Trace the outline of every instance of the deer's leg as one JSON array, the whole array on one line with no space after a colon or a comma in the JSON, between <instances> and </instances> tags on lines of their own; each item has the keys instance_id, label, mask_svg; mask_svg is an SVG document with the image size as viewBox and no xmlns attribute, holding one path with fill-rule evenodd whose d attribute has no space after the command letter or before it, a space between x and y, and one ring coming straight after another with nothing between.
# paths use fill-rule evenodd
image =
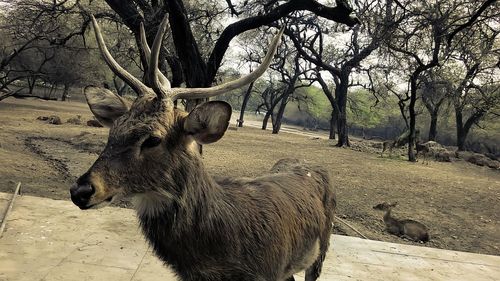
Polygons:
<instances>
[{"instance_id":1,"label":"deer's leg","mask_svg":"<svg viewBox=\"0 0 500 281\"><path fill-rule=\"evenodd\" d=\"M305 281L316 281L319 277L321 273L322 266L324 258L324 254L320 254L320 255L316 261L306 270L305 279Z\"/></svg>"},{"instance_id":2,"label":"deer's leg","mask_svg":"<svg viewBox=\"0 0 500 281\"><path fill-rule=\"evenodd\" d=\"M324 259L325 260L329 245L329 240L331 232L330 228L327 228L323 233L320 238L320 253L316 260L306 271L305 277L305 281L316 281L319 277L321 273ZM331 226L331 223L327 224Z\"/></svg>"}]
</instances>

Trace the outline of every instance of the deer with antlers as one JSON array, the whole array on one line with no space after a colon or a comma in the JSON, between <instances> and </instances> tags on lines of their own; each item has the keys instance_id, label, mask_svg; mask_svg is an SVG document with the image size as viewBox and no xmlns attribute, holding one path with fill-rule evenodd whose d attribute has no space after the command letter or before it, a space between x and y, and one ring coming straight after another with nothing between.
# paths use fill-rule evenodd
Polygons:
<instances>
[{"instance_id":1,"label":"deer with antlers","mask_svg":"<svg viewBox=\"0 0 500 281\"><path fill-rule=\"evenodd\" d=\"M336 201L328 172L319 167L309 166L297 161L281 160L273 171L256 178L228 178L215 180L207 173L196 145L217 142L224 135L230 120L231 108L226 102L212 101L200 105L188 113L173 107L173 100L183 98L203 98L216 96L254 81L267 69L278 46L283 30L273 39L268 52L261 65L253 72L236 80L209 88L171 88L168 79L158 70L158 55L167 23L166 18L161 24L151 49L147 45L143 25L140 30L142 51L147 59L145 84L123 69L108 52L98 24L92 16L92 21L100 50L108 66L138 94L137 99L132 104L107 90L89 86L84 91L90 108L98 120L110 128L107 145L93 165L70 189L71 199L81 210L106 206L120 196L132 196L140 225L145 236L157 256L177 273L181 280L293 280L293 273L306 270L306 281L318 279L329 244Z\"/></svg>"}]
</instances>

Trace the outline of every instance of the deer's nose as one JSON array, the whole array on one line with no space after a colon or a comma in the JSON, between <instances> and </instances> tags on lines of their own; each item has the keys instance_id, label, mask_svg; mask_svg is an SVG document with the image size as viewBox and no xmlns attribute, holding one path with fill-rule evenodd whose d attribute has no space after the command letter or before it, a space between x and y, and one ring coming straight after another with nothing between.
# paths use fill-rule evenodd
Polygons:
<instances>
[{"instance_id":1,"label":"deer's nose","mask_svg":"<svg viewBox=\"0 0 500 281\"><path fill-rule=\"evenodd\" d=\"M74 184L70 189L71 199L75 205L76 205L82 209L84 209L87 205L90 200L91 196L94 194L95 190L92 185L88 183L89 184L82 185Z\"/></svg>"},{"instance_id":2,"label":"deer's nose","mask_svg":"<svg viewBox=\"0 0 500 281\"><path fill-rule=\"evenodd\" d=\"M88 179L88 174L85 174L76 181L78 182L74 184L70 189L71 199L75 205L76 205L82 209L85 209L89 202L91 197L95 192L94 188L87 179Z\"/></svg>"}]
</instances>

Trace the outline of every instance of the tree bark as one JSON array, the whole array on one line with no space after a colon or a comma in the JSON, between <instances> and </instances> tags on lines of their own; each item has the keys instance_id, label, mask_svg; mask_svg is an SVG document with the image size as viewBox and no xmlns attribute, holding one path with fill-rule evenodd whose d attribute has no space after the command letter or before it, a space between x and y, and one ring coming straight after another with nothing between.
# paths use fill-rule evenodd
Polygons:
<instances>
[{"instance_id":1,"label":"tree bark","mask_svg":"<svg viewBox=\"0 0 500 281\"><path fill-rule=\"evenodd\" d=\"M69 84L65 83L64 86L64 88L63 93L61 97L61 101L66 101L67 98L69 93Z\"/></svg>"},{"instance_id":2,"label":"tree bark","mask_svg":"<svg viewBox=\"0 0 500 281\"><path fill-rule=\"evenodd\" d=\"M248 101L251 95L254 83L253 81L248 87L244 97L240 111L240 117L239 117L237 126L239 127L243 127L244 117L244 112L245 112Z\"/></svg>"},{"instance_id":3,"label":"tree bark","mask_svg":"<svg viewBox=\"0 0 500 281\"><path fill-rule=\"evenodd\" d=\"M37 79L36 76L31 76L33 77L28 77L28 85L29 91L28 93L31 97L33 94L33 92L36 82Z\"/></svg>"},{"instance_id":4,"label":"tree bark","mask_svg":"<svg viewBox=\"0 0 500 281\"><path fill-rule=\"evenodd\" d=\"M458 109L455 110L457 138L457 143L458 151L464 151L465 149L465 140L467 135L464 131L463 129L464 129L463 123L462 114L461 110L456 110Z\"/></svg>"},{"instance_id":5,"label":"tree bark","mask_svg":"<svg viewBox=\"0 0 500 281\"><path fill-rule=\"evenodd\" d=\"M329 139L335 139L335 131L337 124L337 113L335 109L332 109L332 111L330 121L329 135Z\"/></svg>"},{"instance_id":6,"label":"tree bark","mask_svg":"<svg viewBox=\"0 0 500 281\"><path fill-rule=\"evenodd\" d=\"M416 156L414 150L415 144L416 114L415 108L417 91L417 80L418 74L412 75L410 85L411 89L410 90L410 101L408 109L409 109L409 125L408 148L408 158L410 162L416 162Z\"/></svg>"},{"instance_id":7,"label":"tree bark","mask_svg":"<svg viewBox=\"0 0 500 281\"><path fill-rule=\"evenodd\" d=\"M438 116L438 112L437 110L433 110L435 111L431 112L431 116L429 131L428 140L431 141L436 141L437 133L437 126Z\"/></svg>"},{"instance_id":8,"label":"tree bark","mask_svg":"<svg viewBox=\"0 0 500 281\"><path fill-rule=\"evenodd\" d=\"M277 113L276 114L273 124L273 129L272 133L274 134L278 134L280 130L281 126L282 120L286 106L288 102L289 97L294 93L295 89L295 84L297 80L299 75L295 75L289 82L289 83L283 95L280 97L281 101L280 106Z\"/></svg>"},{"instance_id":9,"label":"tree bark","mask_svg":"<svg viewBox=\"0 0 500 281\"><path fill-rule=\"evenodd\" d=\"M317 80L321 86L323 91L325 95L329 101L332 107L331 118L330 117L329 139L335 139L335 131L337 126L338 116L338 109L337 102L331 92L327 84L322 77L320 72L319 71L315 74L317 75Z\"/></svg>"},{"instance_id":10,"label":"tree bark","mask_svg":"<svg viewBox=\"0 0 500 281\"><path fill-rule=\"evenodd\" d=\"M265 115L263 121L262 126L262 130L266 130L267 128L267 126L269 119L272 115L272 110L268 110Z\"/></svg>"},{"instance_id":11,"label":"tree bark","mask_svg":"<svg viewBox=\"0 0 500 281\"><path fill-rule=\"evenodd\" d=\"M476 124L486 113L486 111L482 110L477 111L472 114L466 121L464 125L463 120L462 108L455 108L456 112L457 138L457 146L459 151L464 151L465 149L465 145L466 139L471 128L472 128L473 124Z\"/></svg>"},{"instance_id":12,"label":"tree bark","mask_svg":"<svg viewBox=\"0 0 500 281\"><path fill-rule=\"evenodd\" d=\"M280 130L281 126L282 120L286 106L288 102L288 95L281 100L280 106L277 113L276 114L273 124L272 123L273 127L272 134L278 134Z\"/></svg>"},{"instance_id":13,"label":"tree bark","mask_svg":"<svg viewBox=\"0 0 500 281\"><path fill-rule=\"evenodd\" d=\"M348 134L347 117L347 97L349 77L350 71L344 70L339 77L340 82L337 86L335 90L335 95L337 103L338 113L337 125L338 141L336 145L338 147L350 146Z\"/></svg>"}]
</instances>

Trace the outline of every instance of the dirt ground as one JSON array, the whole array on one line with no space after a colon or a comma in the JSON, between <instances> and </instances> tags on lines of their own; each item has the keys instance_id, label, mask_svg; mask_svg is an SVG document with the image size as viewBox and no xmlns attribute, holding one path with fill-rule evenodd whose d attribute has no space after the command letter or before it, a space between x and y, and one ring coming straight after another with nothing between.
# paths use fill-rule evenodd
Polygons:
<instances>
[{"instance_id":1,"label":"dirt ground","mask_svg":"<svg viewBox=\"0 0 500 281\"><path fill-rule=\"evenodd\" d=\"M381 212L371 209L375 204L385 201L397 201L399 206L392 211L396 217L416 219L430 228L431 241L425 246L487 254L500 255L500 171L459 161L448 163L432 162L428 165L410 163L399 157L381 157L377 154L335 147L330 140L287 133L273 135L268 131L245 127L228 131L223 139L216 144L204 146L204 156L208 170L214 175L225 176L257 176L267 171L279 158L294 157L327 167L333 176L337 193L338 205L337 215L371 239L408 244L417 244L385 233ZM0 103L0 192L12 192L16 182L21 181L24 194L69 200L69 187L76 178L89 168L105 144L108 130L67 123L67 119L80 115L84 122L92 117L85 103L77 102L64 102L9 98ZM35 118L49 115L58 115L63 120L63 125L52 125ZM337 222L336 233L357 236L355 232Z\"/></svg>"}]
</instances>

